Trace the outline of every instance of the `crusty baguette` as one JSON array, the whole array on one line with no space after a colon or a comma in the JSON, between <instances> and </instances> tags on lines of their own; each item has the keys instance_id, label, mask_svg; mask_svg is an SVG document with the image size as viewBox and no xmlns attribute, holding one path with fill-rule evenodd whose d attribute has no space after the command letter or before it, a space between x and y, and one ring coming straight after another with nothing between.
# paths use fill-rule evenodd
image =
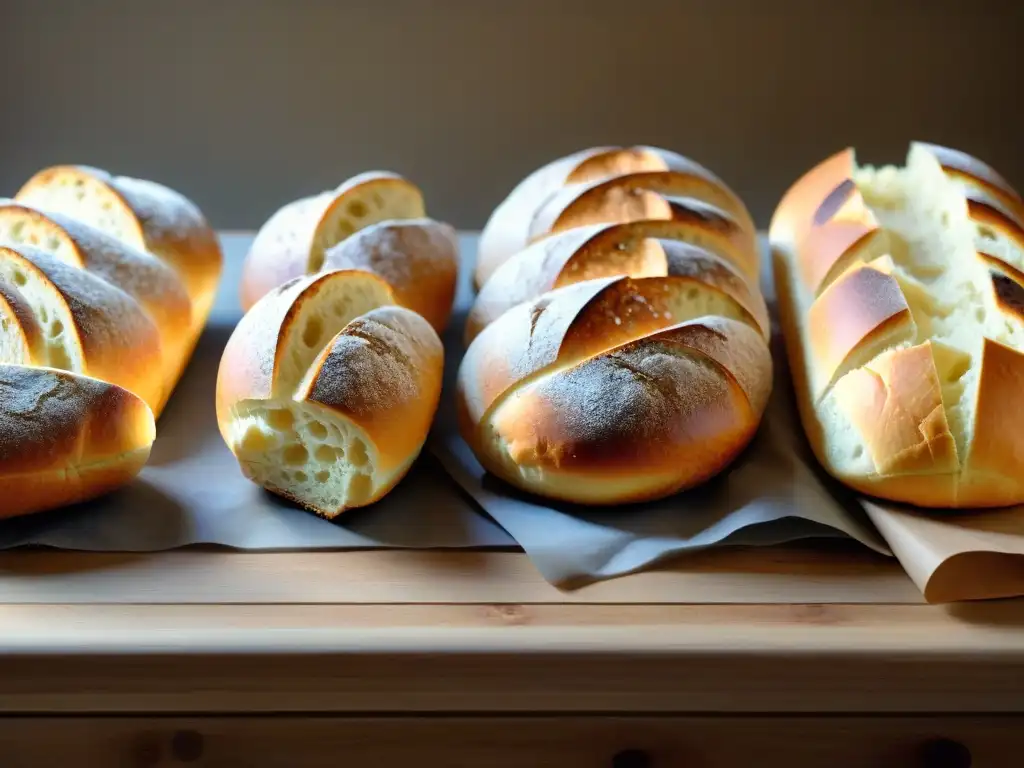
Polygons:
<instances>
[{"instance_id":1,"label":"crusty baguette","mask_svg":"<svg viewBox=\"0 0 1024 768\"><path fill-rule=\"evenodd\" d=\"M84 501L120 487L135 477L148 460L155 435L153 412L139 397L116 385L66 371L0 363L0 518L12 517Z\"/></svg>"},{"instance_id":2,"label":"crusty baguette","mask_svg":"<svg viewBox=\"0 0 1024 768\"><path fill-rule=\"evenodd\" d=\"M548 291L533 301L514 306L484 328L471 343L458 372L457 395L460 430L485 468L518 488L555 499L597 506L658 498L701 483L726 467L752 439L767 403L772 379L771 357L762 332L755 325L692 309L703 302L684 281L662 276L633 278L619 276L593 279Z\"/></svg>"},{"instance_id":3,"label":"crusty baguette","mask_svg":"<svg viewBox=\"0 0 1024 768\"><path fill-rule=\"evenodd\" d=\"M187 292L191 305L191 328L195 337L202 330L214 301L222 271L222 254L216 235L197 206L182 194L154 181L113 175L101 169L85 166L55 166L40 171L21 187L15 199L28 205L72 218L125 242L136 250L152 253L177 272Z\"/></svg>"},{"instance_id":4,"label":"crusty baguette","mask_svg":"<svg viewBox=\"0 0 1024 768\"><path fill-rule=\"evenodd\" d=\"M383 279L364 270L332 270L294 279L268 292L246 313L227 343L219 368L216 397L218 425L223 438L237 458L244 474L256 483L327 518L380 499L403 477L421 450L439 402L444 354L439 336L422 316L394 304L393 291Z\"/></svg>"},{"instance_id":5,"label":"crusty baguette","mask_svg":"<svg viewBox=\"0 0 1024 768\"><path fill-rule=\"evenodd\" d=\"M758 288L755 255L734 239L735 227L729 220L696 215L690 219L656 220L645 219L619 224L588 225L570 229L534 243L505 261L482 287L466 320L465 335L467 346L479 332L513 306L536 298L546 291L594 278L624 275L634 277L667 276L687 286L694 293L685 310L696 314L673 318L677 322L705 314L718 314L750 323L768 339L770 328L766 304Z\"/></svg>"},{"instance_id":6,"label":"crusty baguette","mask_svg":"<svg viewBox=\"0 0 1024 768\"><path fill-rule=\"evenodd\" d=\"M818 460L832 475L853 488L878 497L928 507L987 507L1024 503L1024 424L1016 425L1014 403L1024 385L1024 212L1020 197L993 169L959 151L913 142L904 168L859 166L852 148L838 153L809 171L788 190L773 215L770 233L780 313L802 421Z\"/></svg>"},{"instance_id":7,"label":"crusty baguette","mask_svg":"<svg viewBox=\"0 0 1024 768\"><path fill-rule=\"evenodd\" d=\"M155 434L155 422L183 371L214 300L221 269L220 246L198 209L180 194L153 182L116 176L85 166L57 166L37 173L12 200L0 200L0 448L0 517L26 514L94 498L130 481L146 463Z\"/></svg>"},{"instance_id":8,"label":"crusty baguette","mask_svg":"<svg viewBox=\"0 0 1024 768\"><path fill-rule=\"evenodd\" d=\"M660 148L636 146L632 147L594 147L555 160L536 170L521 181L495 209L481 233L474 283L478 291L504 262L533 242L550 234L586 224L624 222L645 219L685 218L691 210L706 210L716 215L730 217L741 232L753 256L755 228L747 210L735 193L708 169L687 158Z\"/></svg>"},{"instance_id":9,"label":"crusty baguette","mask_svg":"<svg viewBox=\"0 0 1024 768\"><path fill-rule=\"evenodd\" d=\"M292 279L330 269L362 268L384 277L393 287L397 303L425 315L439 333L446 326L454 297L458 265L458 247L453 228L427 218L422 193L413 183L394 173L374 171L359 174L333 190L290 202L274 213L259 230L244 263L241 288L242 306L246 311L271 290Z\"/></svg>"}]
</instances>

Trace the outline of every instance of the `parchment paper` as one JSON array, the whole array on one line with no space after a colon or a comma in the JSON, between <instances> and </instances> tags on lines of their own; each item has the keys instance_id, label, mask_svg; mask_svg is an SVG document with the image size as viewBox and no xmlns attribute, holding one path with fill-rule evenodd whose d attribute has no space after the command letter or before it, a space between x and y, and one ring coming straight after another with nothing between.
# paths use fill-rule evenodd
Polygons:
<instances>
[{"instance_id":1,"label":"parchment paper","mask_svg":"<svg viewBox=\"0 0 1024 768\"><path fill-rule=\"evenodd\" d=\"M217 431L214 408L215 379L221 352L241 313L238 300L239 270L250 236L222 236L225 253L225 273L214 310L190 364L158 424L158 436L148 465L132 484L101 499L72 507L0 522L0 549L32 544L74 550L136 552L165 550L193 544L214 544L249 550L399 548L514 547L510 536L475 508L426 450L404 481L378 504L345 513L335 522L328 522L271 495L245 479Z\"/></svg>"},{"instance_id":2,"label":"parchment paper","mask_svg":"<svg viewBox=\"0 0 1024 768\"><path fill-rule=\"evenodd\" d=\"M850 537L881 553L892 554L867 519L862 507L853 497L826 477L809 453L796 414L777 328L772 341L776 383L765 419L751 446L728 471L701 487L658 502L605 509L578 507L528 496L486 473L458 434L451 396L444 400L430 448L458 483L518 542L548 581L566 588L643 570L678 554L718 545L772 545L805 538ZM449 356L462 356L461 330L473 296L468 284L460 286L455 317L445 341ZM762 285L770 304L773 296L768 268L762 273ZM454 392L454 380L448 380L445 391ZM445 372L454 378L454 367Z\"/></svg>"},{"instance_id":3,"label":"parchment paper","mask_svg":"<svg viewBox=\"0 0 1024 768\"><path fill-rule=\"evenodd\" d=\"M926 600L933 603L1024 596L1024 506L1006 509L959 512L927 511L866 500L862 504L906 571L921 590Z\"/></svg>"}]
</instances>

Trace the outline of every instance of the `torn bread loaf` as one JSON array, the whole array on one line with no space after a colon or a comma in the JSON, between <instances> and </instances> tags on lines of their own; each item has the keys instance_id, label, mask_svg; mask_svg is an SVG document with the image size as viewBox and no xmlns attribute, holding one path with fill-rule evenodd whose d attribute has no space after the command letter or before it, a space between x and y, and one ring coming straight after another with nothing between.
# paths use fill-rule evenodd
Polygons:
<instances>
[{"instance_id":1,"label":"torn bread loaf","mask_svg":"<svg viewBox=\"0 0 1024 768\"><path fill-rule=\"evenodd\" d=\"M87 167L59 166L40 172L21 189L16 200L0 199L0 387L6 393L0 403L0 487L15 489L0 496L0 516L22 515L93 498L129 481L145 465L155 434L155 423L183 371L212 302L220 272L220 248L197 208L179 194L152 182L115 176Z\"/></svg>"},{"instance_id":2,"label":"torn bread loaf","mask_svg":"<svg viewBox=\"0 0 1024 768\"><path fill-rule=\"evenodd\" d=\"M523 179L494 210L481 233L474 283L478 291L502 264L529 245L552 234L588 224L625 222L648 219L688 219L697 211L707 211L709 216L730 218L739 231L736 235L756 258L755 227L744 204L725 183L702 165L668 150L648 146L610 147L590 148L555 160L536 170Z\"/></svg>"},{"instance_id":3,"label":"torn bread loaf","mask_svg":"<svg viewBox=\"0 0 1024 768\"><path fill-rule=\"evenodd\" d=\"M397 174L375 171L357 175L340 185L337 189L293 201L275 212L259 230L244 263L241 290L243 309L247 310L271 290L292 279L334 269L363 269L383 277L392 287L396 302L424 316L439 333L447 325L455 294L459 255L456 233L449 225L427 218L422 192L413 184Z\"/></svg>"},{"instance_id":4,"label":"torn bread loaf","mask_svg":"<svg viewBox=\"0 0 1024 768\"><path fill-rule=\"evenodd\" d=\"M720 309L739 306L718 292L718 306L707 300L711 292L654 270L655 276L595 278L549 290L532 301L515 305L481 329L470 345L458 372L457 399L461 433L486 470L523 490L566 502L606 505L655 499L698 485L726 468L753 438L766 406L772 382L772 362L762 327L750 312L734 318Z\"/></svg>"},{"instance_id":5,"label":"torn bread loaf","mask_svg":"<svg viewBox=\"0 0 1024 768\"><path fill-rule=\"evenodd\" d=\"M364 506L382 498L404 476L422 449L440 398L444 351L437 333L421 315L396 305L393 290L384 279L370 272L354 269L325 271L293 279L273 289L256 302L238 324L224 351L218 374L216 398L219 432L238 460L243 473L255 483L330 519L350 508Z\"/></svg>"},{"instance_id":6,"label":"torn bread loaf","mask_svg":"<svg viewBox=\"0 0 1024 768\"><path fill-rule=\"evenodd\" d=\"M912 143L904 167L859 165L852 148L836 154L809 171L788 190L773 215L770 232L780 313L803 425L819 461L834 477L865 494L926 507L989 507L1024 503L1024 425L1016 425L1012 403L1024 386L1024 207L1019 196L991 167L961 152L924 143Z\"/></svg>"}]
</instances>

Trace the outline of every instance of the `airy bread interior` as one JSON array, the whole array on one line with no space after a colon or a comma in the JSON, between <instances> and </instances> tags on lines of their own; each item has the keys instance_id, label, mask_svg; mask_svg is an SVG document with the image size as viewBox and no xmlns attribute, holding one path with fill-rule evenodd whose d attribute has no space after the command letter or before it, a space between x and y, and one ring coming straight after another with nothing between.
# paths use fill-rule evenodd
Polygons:
<instances>
[{"instance_id":1,"label":"airy bread interior","mask_svg":"<svg viewBox=\"0 0 1024 768\"><path fill-rule=\"evenodd\" d=\"M12 250L0 247L0 280L15 286L31 311L45 342L40 351L41 357L39 364L67 371L81 372L83 367L81 348L72 338L69 329L74 328L74 321L66 303L46 276L30 262ZM0 344L0 362L19 363L24 361L16 347L6 341ZM5 339L9 336L5 327L3 335Z\"/></svg>"},{"instance_id":2,"label":"airy bread interior","mask_svg":"<svg viewBox=\"0 0 1024 768\"><path fill-rule=\"evenodd\" d=\"M884 353L930 341L941 389L942 402L962 465L971 444L983 339L988 338L1018 350L1024 348L1024 328L1019 320L1004 313L998 305L990 267L978 253L978 242L985 235L971 218L963 188L945 174L937 159L925 147L914 145L904 167L859 166L853 179L870 213L886 231L890 245L886 255L872 263L897 279L913 319L910 333L879 333L867 339L856 360L848 362L843 371L860 366L871 368L872 360ZM817 405L825 433L832 437L827 442L828 460L841 472L856 475L870 475L876 470L868 452L863 451L863 440L830 390ZM804 289L802 299L805 315L815 298ZM859 259L852 263L844 259L845 272L864 265ZM806 339L809 331L806 322L801 330ZM833 274L832 285L843 278Z\"/></svg>"},{"instance_id":3,"label":"airy bread interior","mask_svg":"<svg viewBox=\"0 0 1024 768\"><path fill-rule=\"evenodd\" d=\"M330 206L314 237L309 256L306 273L313 274L322 269L327 251L357 231L386 220L419 218L426 215L422 196L416 187L408 183L395 183L388 179L385 183L367 182L356 186L339 196L338 200Z\"/></svg>"},{"instance_id":4,"label":"airy bread interior","mask_svg":"<svg viewBox=\"0 0 1024 768\"><path fill-rule=\"evenodd\" d=\"M333 340L352 320L377 307L391 303L387 285L367 274L364 279L354 278L319 281L313 294L303 295L293 305L291 319L281 336L272 399L242 401L233 407L227 439L245 474L255 482L330 518L345 509L365 503L389 478L378 471L378 450L362 429L343 415L312 402L297 399L312 366L317 363Z\"/></svg>"},{"instance_id":5,"label":"airy bread interior","mask_svg":"<svg viewBox=\"0 0 1024 768\"><path fill-rule=\"evenodd\" d=\"M47 211L63 214L79 220L116 238L144 250L145 246L139 226L123 202L107 185L83 173L55 172L47 184L32 184L19 193L19 202Z\"/></svg>"}]
</instances>

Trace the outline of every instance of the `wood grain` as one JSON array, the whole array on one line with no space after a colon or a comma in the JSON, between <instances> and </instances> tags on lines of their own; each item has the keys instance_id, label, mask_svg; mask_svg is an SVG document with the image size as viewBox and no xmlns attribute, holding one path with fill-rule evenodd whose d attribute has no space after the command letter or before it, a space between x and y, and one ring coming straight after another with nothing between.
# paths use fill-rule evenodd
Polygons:
<instances>
[{"instance_id":1,"label":"wood grain","mask_svg":"<svg viewBox=\"0 0 1024 768\"><path fill-rule=\"evenodd\" d=\"M854 545L804 545L781 547L706 551L679 559L670 566L565 592L546 582L523 553L455 551L388 551L263 553L187 550L143 555L37 551L0 553L0 603L147 603L151 604L260 603L600 603L714 604L719 603L922 603L924 598L896 563Z\"/></svg>"},{"instance_id":2,"label":"wood grain","mask_svg":"<svg viewBox=\"0 0 1024 768\"><path fill-rule=\"evenodd\" d=\"M733 768L762 765L765 755L771 755L773 764L796 768L910 768L920 766L961 764L927 760L943 739L946 754L967 751L975 766L1006 766L1020 750L1023 718L860 718L836 719L807 717L723 718L690 717L498 718L350 718L305 717L269 718L232 717L228 718L86 718L71 720L39 718L0 721L4 766L136 766L148 768L188 764L258 768L334 768L338 765L372 765L378 768L438 765L448 768L589 768L627 764L626 753L646 755L650 766L692 766L696 768Z\"/></svg>"},{"instance_id":3,"label":"wood grain","mask_svg":"<svg viewBox=\"0 0 1024 768\"><path fill-rule=\"evenodd\" d=\"M26 713L145 712L554 712L1024 712L1024 654L1020 641L1024 618L1021 604L1009 602L963 606L795 606L779 605L659 606L655 605L415 606L4 606L0 612L4 630L0 656L0 711Z\"/></svg>"}]
</instances>

